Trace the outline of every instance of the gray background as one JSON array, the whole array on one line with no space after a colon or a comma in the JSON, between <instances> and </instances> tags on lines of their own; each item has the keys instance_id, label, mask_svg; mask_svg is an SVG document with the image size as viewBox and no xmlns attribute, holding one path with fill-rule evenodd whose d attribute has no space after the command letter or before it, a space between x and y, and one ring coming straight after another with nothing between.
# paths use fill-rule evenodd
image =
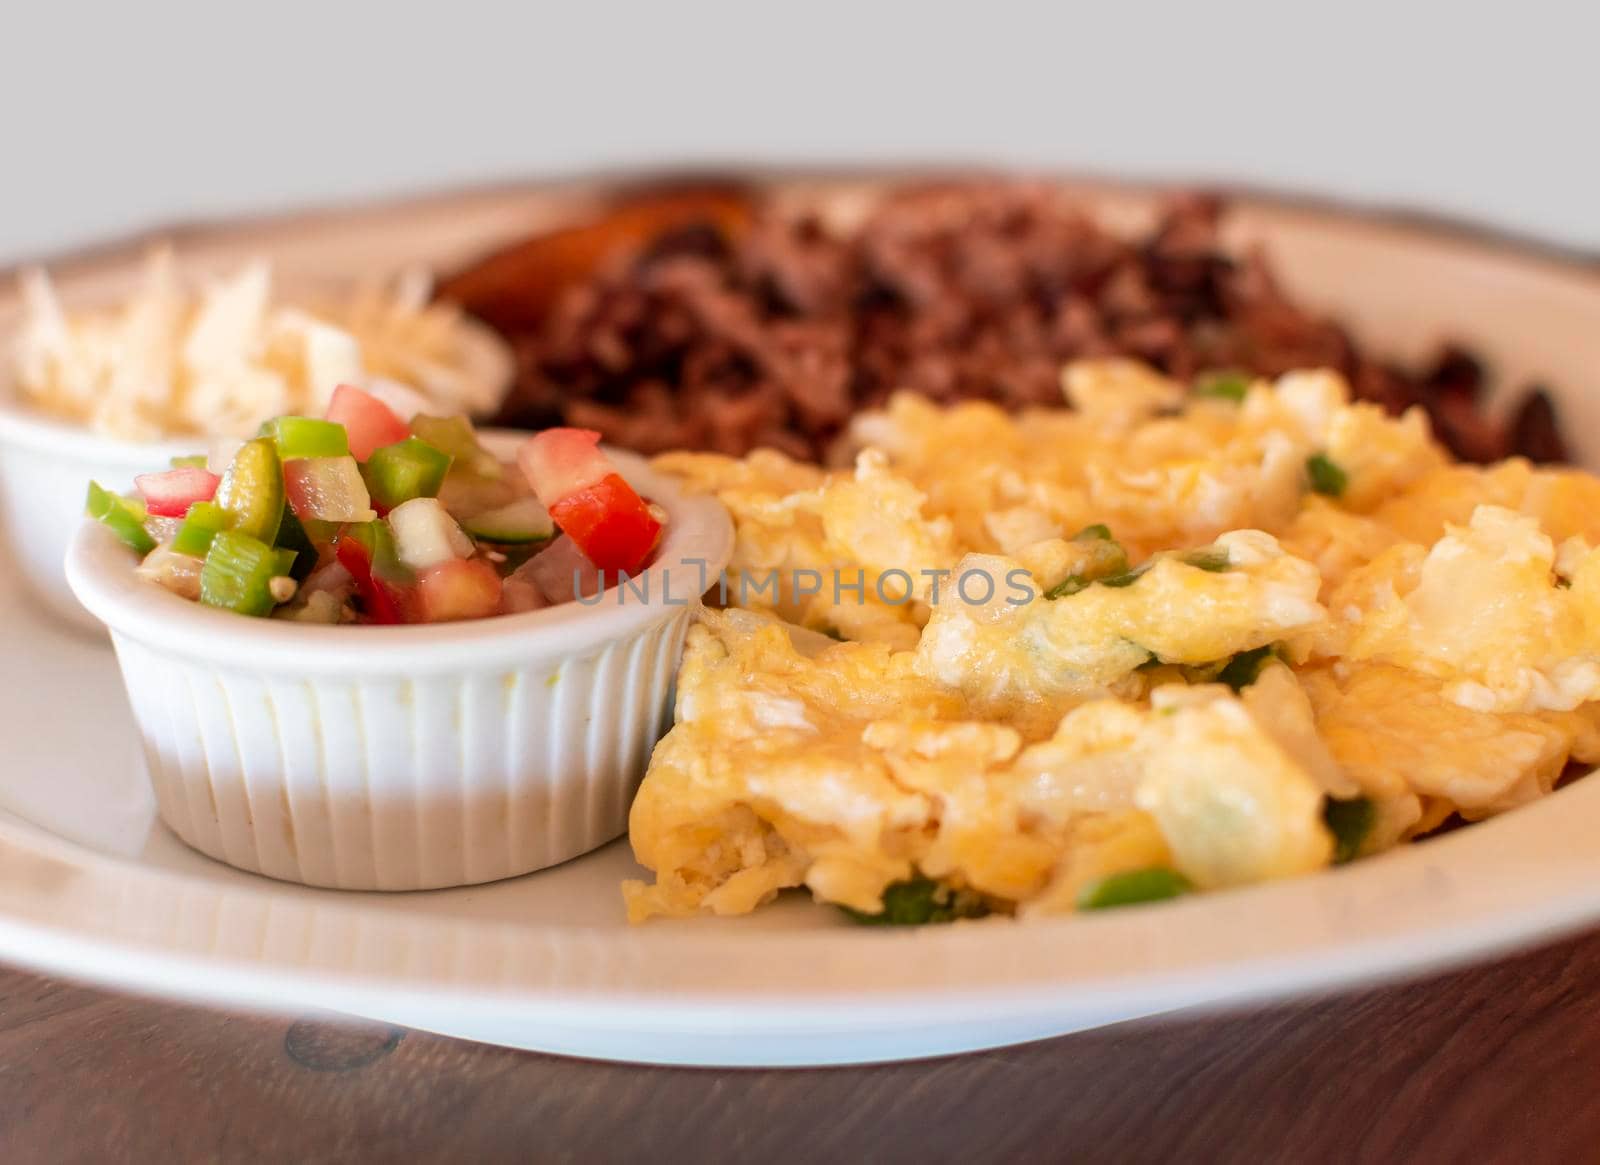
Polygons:
<instances>
[{"instance_id":1,"label":"gray background","mask_svg":"<svg viewBox=\"0 0 1600 1165\"><path fill-rule=\"evenodd\" d=\"M1458 6L1037 4L614 4L252 4L28 5L0 3L0 174L4 180L0 260L33 255L176 219L342 201L464 183L658 161L889 162L957 158L1163 177L1234 180L1371 202L1425 207L1600 251L1596 52L1591 34L1551 4L1498 5L1490 16Z\"/></svg>"}]
</instances>

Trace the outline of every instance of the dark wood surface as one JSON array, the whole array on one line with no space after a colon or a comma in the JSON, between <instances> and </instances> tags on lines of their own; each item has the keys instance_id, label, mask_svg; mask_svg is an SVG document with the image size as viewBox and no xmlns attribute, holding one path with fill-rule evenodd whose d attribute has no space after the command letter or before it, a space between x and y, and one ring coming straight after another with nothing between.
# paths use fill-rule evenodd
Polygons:
<instances>
[{"instance_id":1,"label":"dark wood surface","mask_svg":"<svg viewBox=\"0 0 1600 1165\"><path fill-rule=\"evenodd\" d=\"M1483 967L1410 984L1227 1016L1140 1021L1012 1049L912 1064L780 1072L643 1068L564 1059L476 1045L379 1025L235 1015L183 1005L130 998L7 970L0 972L0 1161L332 1161L361 1160L753 1162L813 1161L1600 1161L1600 932Z\"/></svg>"}]
</instances>

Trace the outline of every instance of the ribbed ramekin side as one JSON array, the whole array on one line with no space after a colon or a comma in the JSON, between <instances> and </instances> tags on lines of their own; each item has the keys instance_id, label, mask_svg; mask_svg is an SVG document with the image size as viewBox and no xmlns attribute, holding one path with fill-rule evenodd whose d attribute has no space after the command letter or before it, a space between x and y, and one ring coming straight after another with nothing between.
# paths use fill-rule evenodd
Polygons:
<instances>
[{"instance_id":1,"label":"ribbed ramekin side","mask_svg":"<svg viewBox=\"0 0 1600 1165\"><path fill-rule=\"evenodd\" d=\"M629 634L561 661L405 678L402 660L389 675L303 678L231 668L169 654L119 634L114 637L163 819L183 840L220 861L277 878L344 889L423 889L490 881L554 865L606 843L625 832L627 809L666 717L671 676L691 612L678 607Z\"/></svg>"}]
</instances>

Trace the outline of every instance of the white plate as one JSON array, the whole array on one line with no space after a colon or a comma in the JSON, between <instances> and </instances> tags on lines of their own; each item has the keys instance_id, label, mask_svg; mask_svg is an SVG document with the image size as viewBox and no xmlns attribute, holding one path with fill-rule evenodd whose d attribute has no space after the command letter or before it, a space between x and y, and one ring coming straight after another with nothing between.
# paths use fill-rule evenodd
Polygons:
<instances>
[{"instance_id":1,"label":"white plate","mask_svg":"<svg viewBox=\"0 0 1600 1165\"><path fill-rule=\"evenodd\" d=\"M616 885L633 867L624 843L547 872L492 886L405 895L349 894L284 885L236 872L189 851L158 826L110 649L52 624L20 598L15 579L0 572L0 959L120 987L230 1005L296 1010L325 1007L472 1039L607 1059L721 1065L819 1064L907 1058L1006 1044L1185 1006L1229 1004L1407 973L1521 944L1600 917L1600 779L1580 781L1545 801L1472 828L1316 877L1085 918L1020 926L998 919L916 930L859 929L797 896L746 919L626 926ZM1416 354L1445 332L1472 338L1514 383L1535 375L1560 388L1569 432L1593 461L1600 394L1586 395L1592 369L1600 368L1600 275L1440 233L1256 204L1235 225L1240 237L1268 237L1294 285L1399 353ZM265 247L287 267L369 269L404 260L456 259L536 222L557 219L588 192L492 193L196 236L184 247L219 256ZM1109 214L1137 216L1147 205L1138 193L1089 190ZM114 255L78 268L83 280L120 279L128 256ZM818 185L844 207L861 189Z\"/></svg>"}]
</instances>

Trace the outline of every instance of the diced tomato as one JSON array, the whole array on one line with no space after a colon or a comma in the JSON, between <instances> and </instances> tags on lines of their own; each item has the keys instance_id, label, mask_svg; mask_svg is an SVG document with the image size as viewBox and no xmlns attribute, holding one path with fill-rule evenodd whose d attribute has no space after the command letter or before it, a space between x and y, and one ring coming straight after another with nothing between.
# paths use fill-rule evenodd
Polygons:
<instances>
[{"instance_id":1,"label":"diced tomato","mask_svg":"<svg viewBox=\"0 0 1600 1165\"><path fill-rule=\"evenodd\" d=\"M406 622L402 597L397 590L375 577L371 558L365 546L354 538L341 536L335 544L336 557L354 579L357 594L368 619L375 624L398 624Z\"/></svg>"},{"instance_id":2,"label":"diced tomato","mask_svg":"<svg viewBox=\"0 0 1600 1165\"><path fill-rule=\"evenodd\" d=\"M536 494L547 509L562 498L593 485L608 476L616 473L616 467L598 447L600 435L597 431L572 428L552 428L536 434L523 444L518 455L519 466Z\"/></svg>"},{"instance_id":3,"label":"diced tomato","mask_svg":"<svg viewBox=\"0 0 1600 1165\"><path fill-rule=\"evenodd\" d=\"M549 508L552 519L600 571L635 572L644 562L654 547L662 525L651 513L647 505L619 474L613 473L589 487L569 495Z\"/></svg>"},{"instance_id":4,"label":"diced tomato","mask_svg":"<svg viewBox=\"0 0 1600 1165\"><path fill-rule=\"evenodd\" d=\"M221 478L201 467L181 467L158 473L140 475L135 478L135 485L143 499L150 515L166 517L183 517L193 503L213 500Z\"/></svg>"},{"instance_id":5,"label":"diced tomato","mask_svg":"<svg viewBox=\"0 0 1600 1165\"><path fill-rule=\"evenodd\" d=\"M519 449L519 466L556 524L600 571L637 571L654 547L661 528L642 499L620 475L608 457L598 447L599 433L589 430L558 427L535 434Z\"/></svg>"},{"instance_id":6,"label":"diced tomato","mask_svg":"<svg viewBox=\"0 0 1600 1165\"><path fill-rule=\"evenodd\" d=\"M377 398L355 386L341 383L333 392L326 413L326 419L342 424L346 429L350 451L360 461L365 461L376 449L402 441L410 435L409 425Z\"/></svg>"},{"instance_id":7,"label":"diced tomato","mask_svg":"<svg viewBox=\"0 0 1600 1165\"><path fill-rule=\"evenodd\" d=\"M452 559L418 573L417 599L421 621L432 623L488 617L499 613L502 585L500 577L489 563L476 559Z\"/></svg>"}]
</instances>

